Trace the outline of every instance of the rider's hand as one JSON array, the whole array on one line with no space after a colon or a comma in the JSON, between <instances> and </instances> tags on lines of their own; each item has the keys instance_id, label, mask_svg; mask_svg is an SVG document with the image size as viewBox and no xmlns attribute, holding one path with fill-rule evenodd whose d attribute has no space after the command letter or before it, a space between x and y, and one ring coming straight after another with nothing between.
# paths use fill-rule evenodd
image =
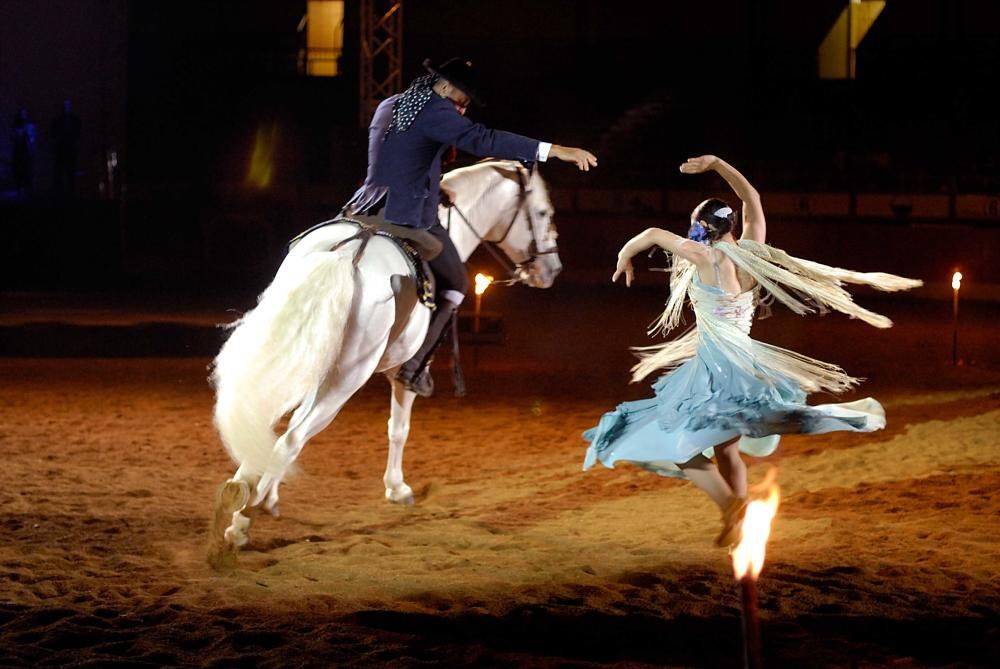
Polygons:
<instances>
[{"instance_id":1,"label":"rider's hand","mask_svg":"<svg viewBox=\"0 0 1000 669\"><path fill-rule=\"evenodd\" d=\"M702 155L704 156L690 158L684 163L679 168L682 173L689 174L693 174L705 172L714 168L719 159L713 155Z\"/></svg>"},{"instance_id":2,"label":"rider's hand","mask_svg":"<svg viewBox=\"0 0 1000 669\"><path fill-rule=\"evenodd\" d=\"M626 286L630 287L634 277L634 269L631 261L631 257L619 254L617 266L612 278L612 282L616 281L618 277L624 274L626 283Z\"/></svg>"},{"instance_id":3,"label":"rider's hand","mask_svg":"<svg viewBox=\"0 0 1000 669\"><path fill-rule=\"evenodd\" d=\"M565 147L557 144L553 144L549 152L549 156L563 161L575 163L581 171L589 171L590 167L597 167L597 158L591 153L583 149L572 147Z\"/></svg>"}]
</instances>

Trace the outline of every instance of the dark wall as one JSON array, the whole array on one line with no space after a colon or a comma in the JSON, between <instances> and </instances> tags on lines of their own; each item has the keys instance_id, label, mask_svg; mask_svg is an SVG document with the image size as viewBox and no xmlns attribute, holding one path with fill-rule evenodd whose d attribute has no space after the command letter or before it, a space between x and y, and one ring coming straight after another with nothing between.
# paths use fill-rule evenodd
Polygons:
<instances>
[{"instance_id":1,"label":"dark wall","mask_svg":"<svg viewBox=\"0 0 1000 669\"><path fill-rule=\"evenodd\" d=\"M992 108L984 102L983 86L1000 64L1000 4L991 0L916 0L889 2L860 49L858 82L822 84L816 78L816 48L846 0L701 0L697 2L608 2L604 0L412 0L404 3L406 79L421 73L421 59L467 55L482 69L489 106L473 113L484 122L554 139L585 143L603 152L610 167L650 169L643 156L708 150L770 160L807 160L811 154L823 154L822 168L844 147L872 152L918 153L923 143L950 162L982 164L998 145ZM358 3L349 1L345 76L335 80L304 80L294 77L294 58L302 37L295 31L306 3L287 0L185 0L144 2L123 0L9 0L0 4L0 122L9 123L17 104L30 107L44 135L62 97L72 96L85 124L84 170L93 182L105 145L126 149L129 179L217 182L241 178L254 133L263 123L280 125L281 179L288 182L332 182L358 172L359 142L355 129ZM0 161L9 155L7 128L0 136ZM41 182L47 179L45 160L39 166Z\"/></svg>"},{"instance_id":2,"label":"dark wall","mask_svg":"<svg viewBox=\"0 0 1000 669\"><path fill-rule=\"evenodd\" d=\"M483 75L486 106L469 112L474 119L548 140L591 147L601 158L600 170L586 175L554 165L545 171L552 184L682 188L675 165L689 155L708 152L727 156L747 171L762 190L835 190L1000 192L1000 129L992 105L991 84L1000 65L1000 3L993 0L890 0L859 50L857 81L826 82L816 79L816 49L847 0L724 0L621 2L602 0L407 0L404 4L405 81L422 73L421 60L470 57ZM71 96L83 121L80 194L94 196L104 149L120 149L127 189L120 221L103 226L120 238L124 256L168 258L167 269L183 271L184 265L241 267L271 260L260 249L279 249L286 235L334 212L364 175L366 132L357 125L358 2L348 2L343 77L328 79L299 77L294 62L303 37L295 30L306 8L302 0L0 0L0 191L7 177L9 123L18 104L31 108L41 129L38 182L48 182L47 128L62 98ZM249 192L244 186L257 132L273 135L274 182L267 192Z\"/></svg>"},{"instance_id":3,"label":"dark wall","mask_svg":"<svg viewBox=\"0 0 1000 669\"><path fill-rule=\"evenodd\" d=\"M487 92L498 103L473 112L487 123L594 148L602 158L602 170L585 178L613 185L640 182L668 184L678 176L661 166L693 153L711 152L736 157L743 164L757 164L775 188L890 190L990 189L997 186L998 124L982 88L1000 66L1000 4L992 0L890 0L859 49L857 81L820 81L817 77L817 47L845 6L847 0L706 0L699 2L516 1L486 0L459 3L431 0L407 5L407 76L418 75L421 58L469 54L487 75Z\"/></svg>"},{"instance_id":4,"label":"dark wall","mask_svg":"<svg viewBox=\"0 0 1000 669\"><path fill-rule=\"evenodd\" d=\"M325 180L324 167L310 164L303 145L316 144L318 134L354 119L355 95L338 79L301 79L296 74L296 59L301 40L296 28L303 14L305 3L295 2L187 2L135 3L129 26L132 46L129 59L129 126L133 163L132 179L143 181L194 180L200 182L238 182L244 178L257 129L276 127L278 134L276 162L282 166L277 178L283 182Z\"/></svg>"},{"instance_id":5,"label":"dark wall","mask_svg":"<svg viewBox=\"0 0 1000 669\"><path fill-rule=\"evenodd\" d=\"M128 52L128 2L124 0L4 0L0 5L0 191L9 179L10 125L18 108L23 107L28 110L37 126L39 134L35 164L35 185L37 190L45 192L51 183L52 149L50 127L65 98L69 98L82 123L78 188L85 196L96 197L104 153L108 148L124 152L126 141L126 72Z\"/></svg>"}]
</instances>

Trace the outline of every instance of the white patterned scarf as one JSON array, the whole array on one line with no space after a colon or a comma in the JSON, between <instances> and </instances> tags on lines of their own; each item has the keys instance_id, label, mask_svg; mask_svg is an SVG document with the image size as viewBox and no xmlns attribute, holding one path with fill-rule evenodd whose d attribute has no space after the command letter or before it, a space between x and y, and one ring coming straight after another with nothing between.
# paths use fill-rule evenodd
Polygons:
<instances>
[{"instance_id":1,"label":"white patterned scarf","mask_svg":"<svg viewBox=\"0 0 1000 669\"><path fill-rule=\"evenodd\" d=\"M414 80L409 87L394 104L391 121L386 134L394 128L401 132L406 131L429 100L433 92L432 88L437 79L436 75L428 74Z\"/></svg>"}]
</instances>

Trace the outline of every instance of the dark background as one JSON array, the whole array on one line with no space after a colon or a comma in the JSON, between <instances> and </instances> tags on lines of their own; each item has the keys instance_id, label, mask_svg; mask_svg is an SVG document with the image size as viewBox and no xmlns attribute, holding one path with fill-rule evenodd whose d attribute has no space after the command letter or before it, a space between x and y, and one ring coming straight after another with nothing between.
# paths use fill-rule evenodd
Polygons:
<instances>
[{"instance_id":1,"label":"dark background","mask_svg":"<svg viewBox=\"0 0 1000 669\"><path fill-rule=\"evenodd\" d=\"M547 166L546 178L557 188L718 188L680 176L675 166L690 154L717 153L742 169L762 192L997 193L1000 189L994 71L1000 63L1000 4L989 0L890 0L859 48L855 81L822 81L817 76L817 46L847 2L843 0L702 0L698 2L599 2L595 0L413 0L405 3L405 81L422 73L420 61L462 55L473 60L483 76L488 105L469 114L489 125L593 150L601 159L600 169L584 176L565 166ZM10 132L0 133L0 224L8 241L3 256L5 287L133 284L142 277L241 281L247 273L269 275L288 236L334 213L363 177L366 134L358 125L358 5L348 1L340 78L302 78L295 69L305 2L270 0L231 1L5 0L0 5L0 120L9 122L20 105L28 109L39 128L34 197L28 203L10 195ZM52 165L49 125L65 97L71 98L83 124L76 197L69 203L48 197ZM275 132L274 183L267 189L248 189L245 180L255 135L262 129ZM120 162L117 183L100 191L107 150L114 150ZM954 213L936 222L935 234L965 235ZM972 235L992 246L994 221L978 222ZM853 222L844 220L813 228L816 236L830 237ZM895 242L920 251L926 241L904 233ZM572 224L584 228L602 224L583 216ZM39 268L38 258L50 259L60 269ZM560 221L575 216L563 207Z\"/></svg>"},{"instance_id":2,"label":"dark background","mask_svg":"<svg viewBox=\"0 0 1000 669\"><path fill-rule=\"evenodd\" d=\"M564 481L545 464L597 416L620 400L647 395L645 383L626 387L630 352L664 301L663 275L641 272L645 285L628 291L607 283L619 244L647 225L683 230L689 196L726 193L718 177L682 177L676 166L691 154L717 153L741 168L764 194L770 242L803 257L862 270L883 270L923 278L926 288L879 299L858 289L859 302L894 319L896 327L881 332L841 318L799 318L784 309L753 327L766 341L843 365L891 408L890 430L878 436L788 439L777 456L807 456L788 512L810 527L767 558L764 647L770 666L988 666L998 654L996 579L989 567L997 483L988 425L979 416L997 407L1000 199L996 73L1000 60L1000 3L996 0L890 0L860 48L856 81L819 81L816 48L847 0L667 0L652 2L577 0L405 0L405 80L420 74L422 58L471 57L482 72L488 104L469 115L490 125L594 150L601 167L585 175L558 163L542 166L556 205L563 272L551 290L493 289L483 308L508 330L504 346L464 342L470 397L451 401L446 356L439 357L439 397L418 410L407 458L421 493L436 498L399 524L376 510L384 433L384 385L374 382L305 453L306 475L288 495L285 521L260 520L245 580L205 578L202 553L207 499L227 471L210 419L205 365L226 335L216 324L233 320L269 282L289 236L335 213L364 174L366 131L358 126L358 3L349 1L341 78L302 78L296 72L302 0L0 0L0 387L8 484L0 485L0 544L8 546L0 576L13 594L0 603L0 645L10 666L596 666L634 662L733 667L738 656L738 603L706 553L672 551L655 518L648 528L662 571L623 572L613 564L572 583L545 582L544 571L482 596L512 607L499 615L461 587L397 601L376 600L346 618L330 595L310 596L305 560L343 570L355 537L396 546L359 554L386 565L385 579L411 579L403 523L431 533L441 520L472 538L465 557L498 544L475 537L535 530L544 518L664 485L622 469ZM67 96L83 122L76 190L70 199L52 195L52 119ZM31 112L39 131L33 197L12 194L9 124L21 105ZM262 190L247 183L247 170L258 131L275 136L274 183ZM827 193L850 195L850 214L823 215L787 204ZM459 497L487 477L508 488L502 505ZM835 472L826 456L874 443L854 458L854 470ZM963 270L961 316L952 317L951 271ZM604 560L603 543L616 540L598 524L589 561ZM121 162L112 188L101 165L111 150ZM451 550L425 564L446 567L464 559ZM714 522L707 500L690 518ZM243 597L271 581L271 598ZM894 205L861 211L866 196ZM894 456L874 459L879 439ZM489 260L477 254L469 273Z\"/></svg>"}]
</instances>

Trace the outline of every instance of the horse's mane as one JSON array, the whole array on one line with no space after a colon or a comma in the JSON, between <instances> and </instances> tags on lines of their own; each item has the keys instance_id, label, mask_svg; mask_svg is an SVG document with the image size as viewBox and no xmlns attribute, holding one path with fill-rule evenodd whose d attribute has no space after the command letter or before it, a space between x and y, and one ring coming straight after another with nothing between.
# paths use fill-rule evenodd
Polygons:
<instances>
[{"instance_id":1,"label":"horse's mane","mask_svg":"<svg viewBox=\"0 0 1000 669\"><path fill-rule=\"evenodd\" d=\"M525 184L531 184L532 176L520 162L513 160L503 160L492 158L485 158L472 165L454 170L444 175L447 181L457 181L456 185L460 187L463 182L473 179L489 179L485 187L477 194L475 198L467 207L470 213L474 211L495 191L509 181L518 184L518 174L523 175ZM539 178L537 182L542 184L543 192L547 193L543 180Z\"/></svg>"}]
</instances>

